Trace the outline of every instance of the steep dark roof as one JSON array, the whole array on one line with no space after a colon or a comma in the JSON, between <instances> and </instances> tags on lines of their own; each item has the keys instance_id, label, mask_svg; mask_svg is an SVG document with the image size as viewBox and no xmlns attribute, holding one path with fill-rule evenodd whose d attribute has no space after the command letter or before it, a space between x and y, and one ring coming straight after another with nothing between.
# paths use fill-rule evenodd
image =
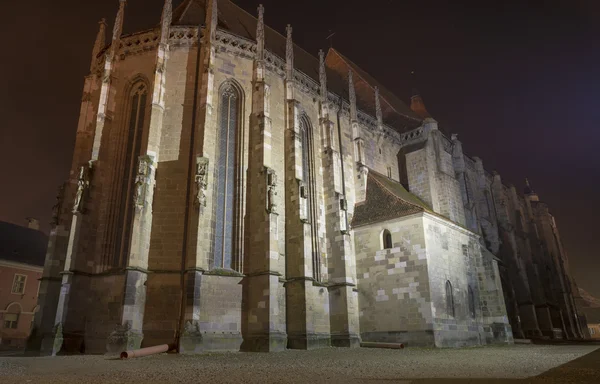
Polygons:
<instances>
[{"instance_id":1,"label":"steep dark roof","mask_svg":"<svg viewBox=\"0 0 600 384\"><path fill-rule=\"evenodd\" d=\"M357 204L352 221L352 226L356 227L375 223L406 216L424 211L431 212L431 208L417 197L406 190L401 184L382 175L374 171L370 170L368 174L366 200L362 203Z\"/></svg>"},{"instance_id":2,"label":"steep dark roof","mask_svg":"<svg viewBox=\"0 0 600 384\"><path fill-rule=\"evenodd\" d=\"M31 229L6 222L0 222L0 259L13 262L38 266L44 266L46 250L48 242L47 236L41 231Z\"/></svg>"},{"instance_id":3,"label":"steep dark roof","mask_svg":"<svg viewBox=\"0 0 600 384\"><path fill-rule=\"evenodd\" d=\"M353 80L356 92L357 101L362 107L364 111L375 116L375 87L379 88L383 120L386 123L402 132L416 128L420 125L422 118L418 115L401 100L383 86L369 74L362 69L335 49L331 48L328 53L326 61L327 66L338 73L347 84L349 71L353 71Z\"/></svg>"},{"instance_id":4,"label":"steep dark roof","mask_svg":"<svg viewBox=\"0 0 600 384\"><path fill-rule=\"evenodd\" d=\"M375 116L373 86L379 86L382 103L384 122L402 132L418 127L421 119L400 100L357 66L334 50L330 49L327 55L326 63L327 83L328 90L348 101L348 70L339 65L330 65L332 55L340 55L344 60L345 65L350 65L355 73L359 75L355 80L355 87L357 87L357 105L360 110ZM254 41L256 37L257 18L253 16L229 0L218 0L218 26L238 36ZM205 0L185 0L173 13L173 25L200 25L205 23ZM314 80L319 83L319 59L294 43L294 67ZM285 58L286 44L286 37L270 27L265 25L265 43L268 50L281 58ZM265 12L265 24L267 24L269 19L268 12Z\"/></svg>"}]
</instances>

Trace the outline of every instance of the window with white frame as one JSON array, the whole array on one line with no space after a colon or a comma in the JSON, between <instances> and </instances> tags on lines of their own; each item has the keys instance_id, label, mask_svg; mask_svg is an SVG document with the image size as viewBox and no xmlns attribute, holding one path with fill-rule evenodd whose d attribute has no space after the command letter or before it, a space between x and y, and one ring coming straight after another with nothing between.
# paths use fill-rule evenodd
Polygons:
<instances>
[{"instance_id":1,"label":"window with white frame","mask_svg":"<svg viewBox=\"0 0 600 384\"><path fill-rule=\"evenodd\" d=\"M27 276L19 274L15 274L13 282L12 291L13 294L24 294Z\"/></svg>"},{"instance_id":2,"label":"window with white frame","mask_svg":"<svg viewBox=\"0 0 600 384\"><path fill-rule=\"evenodd\" d=\"M5 313L4 316L4 328L13 329L17 329L18 325L18 322L19 314L13 313Z\"/></svg>"}]
</instances>

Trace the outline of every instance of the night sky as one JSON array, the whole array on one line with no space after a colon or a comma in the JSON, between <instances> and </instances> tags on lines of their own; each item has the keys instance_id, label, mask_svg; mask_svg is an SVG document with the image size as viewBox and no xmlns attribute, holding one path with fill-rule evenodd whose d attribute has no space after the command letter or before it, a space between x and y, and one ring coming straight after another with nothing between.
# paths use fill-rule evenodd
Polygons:
<instances>
[{"instance_id":1,"label":"night sky","mask_svg":"<svg viewBox=\"0 0 600 384\"><path fill-rule=\"evenodd\" d=\"M325 38L333 32L332 45L407 102L414 85L418 88L430 113L451 133L458 133L466 154L482 157L485 169L499 171L505 183L513 183L522 191L526 176L542 200L548 203L558 222L574 276L581 287L600 297L600 265L598 219L600 212L600 155L597 149L600 139L600 3L596 0L490 0L486 1L386 0L356 1L330 0L305 0L301 1L263 0L266 23L282 33L289 22L294 28L294 41L308 51L316 53L331 46ZM4 1L0 8L3 18L0 28L2 39L0 67L0 109L2 116L0 134L0 219L24 225L27 216L38 217L47 233L58 185L68 177L77 124L84 77L88 72L92 47L100 18L107 17L110 31L118 6L118 0L31 0L27 1ZM163 0L129 0L125 18L125 33L146 29L159 23ZM260 0L233 0L253 15Z\"/></svg>"}]
</instances>

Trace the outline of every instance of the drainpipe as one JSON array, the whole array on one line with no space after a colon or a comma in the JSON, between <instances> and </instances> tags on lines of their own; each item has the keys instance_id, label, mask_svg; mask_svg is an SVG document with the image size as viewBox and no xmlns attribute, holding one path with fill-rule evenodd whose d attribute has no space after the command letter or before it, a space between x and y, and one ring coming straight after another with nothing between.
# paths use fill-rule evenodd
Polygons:
<instances>
[{"instance_id":1,"label":"drainpipe","mask_svg":"<svg viewBox=\"0 0 600 384\"><path fill-rule=\"evenodd\" d=\"M125 351L120 354L120 359L128 359L138 357L142 357L155 354L167 352L177 347L174 345L163 344L165 345L161 345L134 350Z\"/></svg>"}]
</instances>

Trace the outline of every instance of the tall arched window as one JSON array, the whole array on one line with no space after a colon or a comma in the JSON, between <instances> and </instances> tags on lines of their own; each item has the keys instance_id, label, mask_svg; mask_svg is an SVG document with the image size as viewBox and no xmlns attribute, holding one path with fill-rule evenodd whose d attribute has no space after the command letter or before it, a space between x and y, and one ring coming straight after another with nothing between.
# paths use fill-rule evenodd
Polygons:
<instances>
[{"instance_id":1,"label":"tall arched window","mask_svg":"<svg viewBox=\"0 0 600 384\"><path fill-rule=\"evenodd\" d=\"M386 229L386 230L383 231L382 235L383 249L391 249L393 246L392 237L390 231Z\"/></svg>"},{"instance_id":2,"label":"tall arched window","mask_svg":"<svg viewBox=\"0 0 600 384\"><path fill-rule=\"evenodd\" d=\"M476 314L475 299L473 291L470 285L468 288L468 300L470 316L473 318L475 318Z\"/></svg>"},{"instance_id":3,"label":"tall arched window","mask_svg":"<svg viewBox=\"0 0 600 384\"><path fill-rule=\"evenodd\" d=\"M214 268L236 269L240 242L239 238L236 234L239 225L238 214L238 194L239 186L237 181L238 177L240 124L241 123L240 114L242 99L242 94L238 87L231 82L227 82L221 88L219 95L219 114L215 168L215 186L216 192L213 246Z\"/></svg>"},{"instance_id":4,"label":"tall arched window","mask_svg":"<svg viewBox=\"0 0 600 384\"><path fill-rule=\"evenodd\" d=\"M146 113L148 89L145 83L140 81L134 84L132 88L129 100L129 107L127 125L125 136L124 150L117 161L117 168L120 172L121 177L116 179L120 184L117 201L121 203L117 206L118 216L116 228L115 254L115 266L123 266L127 259L130 245L131 230L134 211L133 202L133 193L138 159L141 154L142 139L144 130Z\"/></svg>"},{"instance_id":5,"label":"tall arched window","mask_svg":"<svg viewBox=\"0 0 600 384\"><path fill-rule=\"evenodd\" d=\"M445 288L446 300L446 304L447 314L450 316L454 317L455 315L455 309L454 302L452 285L451 285L450 281L446 281Z\"/></svg>"},{"instance_id":6,"label":"tall arched window","mask_svg":"<svg viewBox=\"0 0 600 384\"><path fill-rule=\"evenodd\" d=\"M302 179L305 190L305 196L307 200L306 209L307 209L306 216L311 228L311 246L313 265L313 276L316 280L320 280L321 263L318 236L318 211L314 162L314 151L313 146L314 140L312 126L307 116L303 114L300 119L300 129L302 152Z\"/></svg>"}]
</instances>

